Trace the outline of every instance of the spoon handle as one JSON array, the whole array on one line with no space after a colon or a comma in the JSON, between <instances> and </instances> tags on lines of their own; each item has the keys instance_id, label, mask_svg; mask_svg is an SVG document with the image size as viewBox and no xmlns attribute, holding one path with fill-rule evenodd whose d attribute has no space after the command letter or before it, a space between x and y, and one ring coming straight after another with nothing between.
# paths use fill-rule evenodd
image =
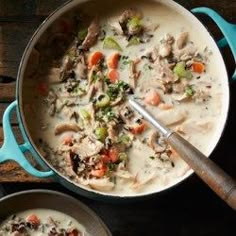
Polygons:
<instances>
[{"instance_id":1,"label":"spoon handle","mask_svg":"<svg viewBox=\"0 0 236 236\"><path fill-rule=\"evenodd\" d=\"M236 184L235 180L226 173L218 166L214 162L208 158L192 145L179 135L175 131L167 137L167 141L173 148L181 157L195 172L207 185L233 209L236 210Z\"/></svg>"},{"instance_id":2,"label":"spoon handle","mask_svg":"<svg viewBox=\"0 0 236 236\"><path fill-rule=\"evenodd\" d=\"M220 197L231 207L236 211L236 184L235 180L226 173L212 161L209 159L197 149L187 141L175 132L169 129L159 121L156 119L135 100L130 98L129 101L130 105L141 114L142 114L144 118L152 124L159 132L163 134L167 141L180 156L195 172L215 193Z\"/></svg>"}]
</instances>

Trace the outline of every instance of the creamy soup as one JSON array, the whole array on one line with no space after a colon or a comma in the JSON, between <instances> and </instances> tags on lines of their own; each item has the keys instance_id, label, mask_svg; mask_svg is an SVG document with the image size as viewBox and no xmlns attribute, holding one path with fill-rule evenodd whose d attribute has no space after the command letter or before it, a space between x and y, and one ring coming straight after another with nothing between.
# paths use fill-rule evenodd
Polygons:
<instances>
[{"instance_id":1,"label":"creamy soup","mask_svg":"<svg viewBox=\"0 0 236 236\"><path fill-rule=\"evenodd\" d=\"M210 151L218 128L222 104L222 90L219 71L216 69L219 62L215 60L208 41L201 36L184 17L160 3L139 1L139 4L129 4L113 7L109 4L101 10L95 3L89 3L74 13L63 17L50 28L35 48L30 58L35 62L27 71L29 91L24 101L25 114L31 114L26 117L29 129L40 152L59 171L83 187L115 195L133 195L154 192L178 181L191 169L165 141L162 136L145 121L142 116L130 108L126 98L132 96L156 117L166 125L177 132L207 155Z\"/></svg>"},{"instance_id":2,"label":"creamy soup","mask_svg":"<svg viewBox=\"0 0 236 236\"><path fill-rule=\"evenodd\" d=\"M0 236L50 236L54 235L61 236L83 236L90 235L86 231L86 229L73 218L63 213L54 210L44 209L31 209L26 211L20 212L7 218L0 226Z\"/></svg>"}]
</instances>

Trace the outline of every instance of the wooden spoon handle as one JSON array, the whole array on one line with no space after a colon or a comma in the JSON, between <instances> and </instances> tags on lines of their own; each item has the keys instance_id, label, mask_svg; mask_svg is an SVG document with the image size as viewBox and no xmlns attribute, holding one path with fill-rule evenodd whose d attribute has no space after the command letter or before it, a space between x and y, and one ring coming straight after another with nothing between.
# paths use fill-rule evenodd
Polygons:
<instances>
[{"instance_id":1,"label":"wooden spoon handle","mask_svg":"<svg viewBox=\"0 0 236 236\"><path fill-rule=\"evenodd\" d=\"M174 132L174 133L170 134L167 139L168 143L172 146L181 157L195 172L214 192L220 197L231 207L236 211L236 184L235 180L226 173L218 166L212 161L204 155L192 145L184 139L181 136Z\"/></svg>"}]
</instances>

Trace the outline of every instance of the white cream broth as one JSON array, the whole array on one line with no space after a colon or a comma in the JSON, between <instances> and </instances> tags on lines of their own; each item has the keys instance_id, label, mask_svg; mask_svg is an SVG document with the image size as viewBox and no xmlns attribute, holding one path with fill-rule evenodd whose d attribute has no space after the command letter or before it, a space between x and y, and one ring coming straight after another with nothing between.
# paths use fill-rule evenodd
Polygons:
<instances>
[{"instance_id":1,"label":"white cream broth","mask_svg":"<svg viewBox=\"0 0 236 236\"><path fill-rule=\"evenodd\" d=\"M59 229L63 229L68 230L77 229L79 233L78 236L89 236L89 235L86 231L85 227L73 218L61 212L49 209L44 209L38 208L40 209L32 209L24 211L17 213L13 216L10 216L10 217L0 224L0 235L3 236L13 235L14 233L10 231L8 232L7 233L7 228L11 229L11 225L14 224L19 224L23 222L28 222L27 218L33 214L38 218L40 223L36 229L33 229L27 228L28 235L25 231L25 234L21 234L23 235L44 236L49 235L50 229L51 231L53 227L57 229L57 233Z\"/></svg>"},{"instance_id":2,"label":"white cream broth","mask_svg":"<svg viewBox=\"0 0 236 236\"><path fill-rule=\"evenodd\" d=\"M156 117L169 127L178 132L206 155L210 154L216 143L222 130L227 108L222 105L228 100L228 87L223 81L226 75L221 58L213 43L201 33L201 27L196 29L186 16L182 16L174 10L161 3L141 1L139 3L117 6L115 10L108 4L107 9L97 9L97 5L91 3L85 6L83 11L87 13L99 12L101 28L106 31L106 37L111 36L117 41L122 49L117 71L119 72L119 79L130 85L130 69L127 61L134 60L140 60L135 69L140 72L134 90L134 97L142 104ZM141 195L160 191L178 182L191 173L191 169L176 153L159 138L158 142L159 148L164 145L166 149L161 153L150 145L150 138L155 130L149 125L144 131L137 135L124 131L132 141L132 145L124 150L128 159L123 163L110 163L108 168L118 168L114 171L109 169L109 174L101 177L91 175L87 178L74 172L72 167L68 166L68 153L71 149L76 150L81 143L66 145L61 145L66 136L79 140L82 132L90 133L94 136L94 124L86 125L85 131L78 130L74 127L65 132L55 135L55 128L58 124L65 123L75 124L80 127L81 122L70 117L72 111L76 112L81 115L81 107L91 113L86 96L72 98L77 105L65 108L62 106L61 110L51 117L45 96L37 95L35 88L35 81L45 82L49 84L50 89L56 90L56 96L63 98L62 104L68 97L68 93L61 92L57 89L65 85L52 82L57 80L59 74L53 69L45 74L45 67L40 65L40 70L28 78L26 87L33 88L24 95L24 108L25 114L30 114L26 119L30 133L40 152L58 170L83 188L111 195L126 196ZM173 89L176 84L173 82L172 92L165 92L156 81L163 78L158 65L169 57L160 57L160 46L169 33L176 40L172 45L172 55L177 55L176 41L183 32L188 32L187 44L182 50L192 44L196 49L189 68L193 78L180 80L175 83L185 83L184 92L177 92ZM142 13L142 26L153 29L147 32L152 35L149 42L127 47L128 42L124 35L114 35L111 25L115 24L122 12L132 7ZM118 50L104 49L102 39L97 42L86 54L87 61L93 52L98 51L102 52L106 61L109 56ZM200 73L192 71L193 63L198 51L201 55L205 68L205 72ZM158 105L151 105L146 102L146 97L153 89L157 92L161 101ZM152 63L146 58L141 58L153 52L155 47L158 51L160 59L155 59ZM122 102L116 109L124 109L126 103ZM139 114L134 113L136 118L143 119ZM86 87L87 79L80 82ZM92 148L92 144L87 146L87 152ZM98 155L105 155L100 153L93 156L96 161ZM188 87L190 95L185 95ZM86 154L82 159L87 160ZM128 126L134 124L128 122Z\"/></svg>"}]
</instances>

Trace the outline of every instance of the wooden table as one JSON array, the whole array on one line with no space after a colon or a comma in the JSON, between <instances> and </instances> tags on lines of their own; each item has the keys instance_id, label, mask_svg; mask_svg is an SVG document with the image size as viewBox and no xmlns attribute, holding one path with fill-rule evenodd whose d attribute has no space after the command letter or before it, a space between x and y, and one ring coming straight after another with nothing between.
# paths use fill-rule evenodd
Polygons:
<instances>
[{"instance_id":1,"label":"wooden table","mask_svg":"<svg viewBox=\"0 0 236 236\"><path fill-rule=\"evenodd\" d=\"M176 188L164 195L160 195L149 201L124 205L120 206L96 202L77 196L97 212L104 220L112 231L114 235L191 235L230 235L233 229L236 233L234 213L205 186L195 175ZM3 74L16 78L19 62L24 49L30 37L34 31L46 16L58 6L65 2L65 0L0 0L0 75ZM211 158L231 175L236 177L236 160L234 147L236 138L236 108L234 104L236 101L236 86L235 83L231 85L231 105L228 122L221 140L217 148L211 156ZM0 165L0 181L8 193L23 189L40 187L57 189L68 192L67 190L55 183L47 183L51 181L34 178L26 173L15 162L9 162L4 164ZM177 1L189 9L199 6L203 6L212 7L224 16L229 21L236 23L236 0L223 0L219 1L211 0L206 1L202 0L197 0L187 1L182 0ZM0 117L2 117L4 111L10 102L14 100L15 94L15 82L9 83L0 83ZM235 65L229 50L225 49L223 54L230 75L234 69ZM216 38L220 38L220 32L211 20L203 16L202 19L213 33ZM13 117L12 124L14 130L19 140L21 140L16 117ZM0 146L3 141L2 123L0 121Z\"/></svg>"}]
</instances>

